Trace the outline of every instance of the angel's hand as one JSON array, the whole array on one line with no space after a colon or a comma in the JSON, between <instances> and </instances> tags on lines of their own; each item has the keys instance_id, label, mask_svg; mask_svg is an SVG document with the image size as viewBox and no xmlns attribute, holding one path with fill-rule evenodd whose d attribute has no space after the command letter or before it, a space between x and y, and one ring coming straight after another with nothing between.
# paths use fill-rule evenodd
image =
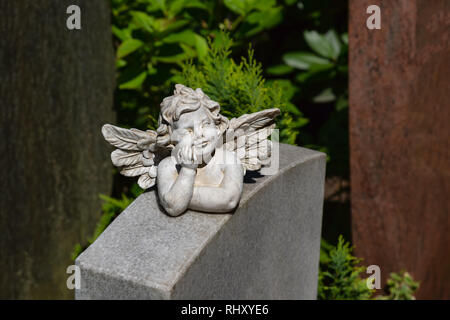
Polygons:
<instances>
[{"instance_id":1,"label":"angel's hand","mask_svg":"<svg viewBox=\"0 0 450 320\"><path fill-rule=\"evenodd\" d=\"M197 157L192 146L190 145L183 145L182 147L181 145L177 153L178 163L183 167L195 170L197 169L198 165Z\"/></svg>"}]
</instances>

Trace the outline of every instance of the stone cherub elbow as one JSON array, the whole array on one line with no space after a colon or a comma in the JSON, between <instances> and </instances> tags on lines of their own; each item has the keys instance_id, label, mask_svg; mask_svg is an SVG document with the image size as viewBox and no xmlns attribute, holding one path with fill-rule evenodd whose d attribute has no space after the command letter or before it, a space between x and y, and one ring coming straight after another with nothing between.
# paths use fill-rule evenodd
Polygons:
<instances>
[{"instance_id":1,"label":"stone cherub elbow","mask_svg":"<svg viewBox=\"0 0 450 320\"><path fill-rule=\"evenodd\" d=\"M238 205L243 189L243 180L246 170L256 171L270 162L271 148L271 141L267 139L275 127L274 118L280 114L279 109L269 109L229 120L219 113L220 109L219 104L212 100L199 89L193 89L177 84L173 95L165 98L162 102L157 131L148 130L126 129L107 124L103 126L102 132L106 140L117 149L110 154L113 164L120 168L120 174L131 177L139 176L138 185L145 190L157 184L159 201L169 215L177 216L189 209L206 212L230 212Z\"/></svg>"}]
</instances>

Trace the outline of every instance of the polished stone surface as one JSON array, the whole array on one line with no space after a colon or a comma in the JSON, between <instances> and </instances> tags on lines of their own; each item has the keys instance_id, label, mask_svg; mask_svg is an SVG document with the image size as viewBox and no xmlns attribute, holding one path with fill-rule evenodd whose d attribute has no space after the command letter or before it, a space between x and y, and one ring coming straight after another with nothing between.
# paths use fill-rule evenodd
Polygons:
<instances>
[{"instance_id":1,"label":"polished stone surface","mask_svg":"<svg viewBox=\"0 0 450 320\"><path fill-rule=\"evenodd\" d=\"M250 172L245 177L244 190L239 206L233 214L209 214L190 211L179 217L174 218L164 214L158 204L156 192L152 189L135 200L75 262L81 269L81 289L76 291L76 299L316 299L325 171L325 154L293 146L280 144L279 172L275 175L263 176Z\"/></svg>"}]
</instances>

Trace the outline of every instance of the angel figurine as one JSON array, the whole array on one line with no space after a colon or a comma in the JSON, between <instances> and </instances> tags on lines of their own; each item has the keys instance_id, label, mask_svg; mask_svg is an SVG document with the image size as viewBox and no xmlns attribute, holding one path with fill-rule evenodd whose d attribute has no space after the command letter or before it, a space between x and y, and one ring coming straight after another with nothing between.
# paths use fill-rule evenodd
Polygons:
<instances>
[{"instance_id":1,"label":"angel figurine","mask_svg":"<svg viewBox=\"0 0 450 320\"><path fill-rule=\"evenodd\" d=\"M156 184L160 203L170 216L179 216L188 209L205 212L223 213L232 211L237 207L243 190L243 180L246 170L254 171L270 163L271 141L267 139L275 127L275 117L280 114L279 108L269 109L229 120L219 113L220 107L218 103L212 100L199 88L194 90L178 83L173 95L165 98L162 103L156 132L151 130L124 129L106 123L102 129L103 136L111 145L117 148L111 155L112 163L120 169L120 173L133 178L139 176L138 183L141 188L148 189Z\"/></svg>"}]
</instances>

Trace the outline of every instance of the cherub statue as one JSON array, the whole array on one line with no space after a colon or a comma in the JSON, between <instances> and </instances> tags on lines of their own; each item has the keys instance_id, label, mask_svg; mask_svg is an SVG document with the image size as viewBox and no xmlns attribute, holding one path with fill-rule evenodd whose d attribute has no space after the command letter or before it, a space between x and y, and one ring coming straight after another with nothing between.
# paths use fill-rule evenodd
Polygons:
<instances>
[{"instance_id":1,"label":"cherub statue","mask_svg":"<svg viewBox=\"0 0 450 320\"><path fill-rule=\"evenodd\" d=\"M271 141L267 139L275 127L274 118L280 114L279 109L269 109L229 120L219 113L220 107L218 103L212 100L199 88L194 90L178 83L173 94L162 101L157 131L120 128L109 124L103 125L102 132L106 140L117 149L110 154L113 164L120 168L120 173L133 178L139 176L138 183L141 188L147 189L157 184L159 201L170 216L177 216L189 209L206 212L230 212L238 205L243 189L243 180L246 170L256 171L270 162L271 148Z\"/></svg>"}]
</instances>

